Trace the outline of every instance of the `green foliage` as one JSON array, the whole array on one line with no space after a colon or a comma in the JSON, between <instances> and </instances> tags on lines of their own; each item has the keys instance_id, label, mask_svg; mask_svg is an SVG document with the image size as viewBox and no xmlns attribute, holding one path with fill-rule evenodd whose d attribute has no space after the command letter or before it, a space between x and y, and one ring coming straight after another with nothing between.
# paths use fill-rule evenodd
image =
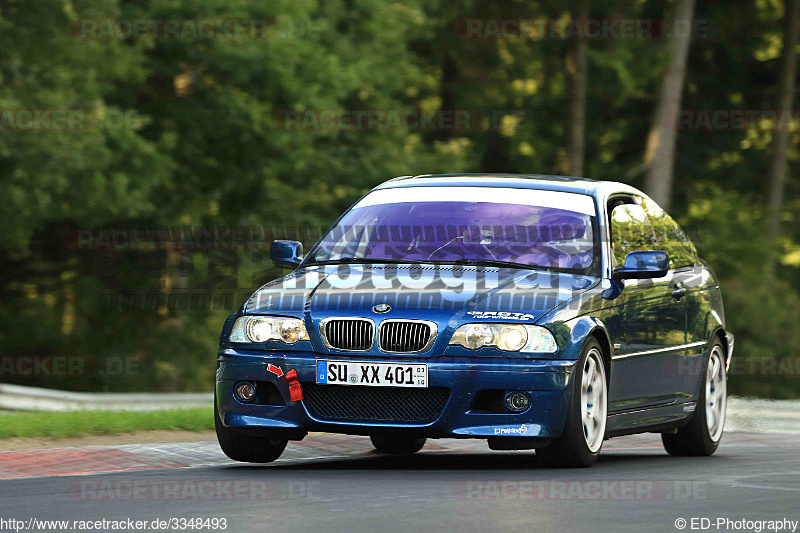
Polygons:
<instances>
[{"instance_id":1,"label":"green foliage","mask_svg":"<svg viewBox=\"0 0 800 533\"><path fill-rule=\"evenodd\" d=\"M74 246L76 230L114 225L127 227L213 225L324 228L371 186L397 175L468 171L562 173L568 88L565 58L572 41L555 38L464 39L455 29L467 19L570 20L570 5L565 2L401 0L237 0L37 0L0 0L0 355L80 356L92 361L94 370L73 376L49 375L8 380L54 387L95 390L202 390L212 382L217 338L223 320L254 288L278 275L263 247L221 252L169 251L162 247L141 251L81 251ZM674 212L721 278L731 330L737 334L737 356L796 356L800 254L798 186L790 171L784 240L776 247L764 241L761 224L771 139L770 130L751 127L727 130L683 129L679 132ZM657 90L669 53L667 39L590 39L586 153L586 176L641 185L643 155ZM690 110L774 109L782 13L780 2L729 4L698 3L696 17L703 28L691 47L683 107ZM76 31L82 21L136 20L261 20L267 23L257 38L82 38ZM466 110L479 119L464 128L439 129L294 127L286 121L285 112L410 111ZM8 129L2 113L28 110L79 110L87 125L74 129ZM227 300L218 306L109 305L109 295L163 295L171 292L225 292ZM664 1L631 3L593 0L592 18L664 20L672 4ZM784 396L800 394L792 382L740 376L731 383L742 392ZM98 372L120 358L128 365L123 373ZM789 158L796 167L800 132L794 131ZM313 243L314 230L299 236L307 246ZM777 263L774 276L764 269Z\"/></svg>"},{"instance_id":2,"label":"green foliage","mask_svg":"<svg viewBox=\"0 0 800 533\"><path fill-rule=\"evenodd\" d=\"M169 176L170 161L138 134L136 127L120 127L103 118L110 115L121 116L130 110L129 123L136 125L135 112L130 105L116 106L109 94L120 83L140 83L144 81L141 50L119 41L99 41L72 38L68 31L70 22L79 16L71 2L47 0L34 3L2 2L0 10L0 109L7 113L41 110L74 110L79 112L84 126L66 131L44 127L20 130L6 127L0 129L0 170L4 194L0 195L0 246L24 257L34 234L50 221L69 219L81 224L98 224L154 212L151 194L155 185ZM117 13L105 2L84 1L81 16L113 16Z\"/></svg>"},{"instance_id":3,"label":"green foliage","mask_svg":"<svg viewBox=\"0 0 800 533\"><path fill-rule=\"evenodd\" d=\"M688 208L687 224L696 234L694 238L700 255L712 265L720 279L725 305L727 328L736 335L735 356L737 360L731 373L731 392L738 394L786 398L798 396L796 366L800 352L800 331L796 326L800 313L800 296L795 285L785 279L776 278L768 266L780 258L780 251L764 239L762 211L754 207L756 201L750 196L711 185L697 185ZM798 277L794 268L788 268L786 273ZM780 370L787 365L786 371Z\"/></svg>"},{"instance_id":4,"label":"green foliage","mask_svg":"<svg viewBox=\"0 0 800 533\"><path fill-rule=\"evenodd\" d=\"M122 433L143 430L178 430L201 431L213 429L213 418L211 406L207 408L175 409L152 411L81 411L59 412L13 412L0 414L0 438L19 437L45 437L56 438L113 433Z\"/></svg>"}]
</instances>

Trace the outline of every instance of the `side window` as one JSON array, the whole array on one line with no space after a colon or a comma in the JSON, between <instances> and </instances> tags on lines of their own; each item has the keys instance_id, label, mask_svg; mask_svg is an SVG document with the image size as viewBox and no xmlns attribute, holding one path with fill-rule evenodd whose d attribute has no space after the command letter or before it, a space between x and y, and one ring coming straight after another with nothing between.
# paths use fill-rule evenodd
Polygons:
<instances>
[{"instance_id":1,"label":"side window","mask_svg":"<svg viewBox=\"0 0 800 533\"><path fill-rule=\"evenodd\" d=\"M656 250L657 246L655 235L644 211L638 204L618 204L611 209L611 233L613 254L617 265L622 265L628 253L636 251Z\"/></svg>"},{"instance_id":2,"label":"side window","mask_svg":"<svg viewBox=\"0 0 800 533\"><path fill-rule=\"evenodd\" d=\"M697 254L694 246L684 233L678 224L663 210L654 202L648 198L637 197L647 215L655 233L658 243L658 249L669 254L671 268L679 268L694 265L697 260Z\"/></svg>"}]
</instances>

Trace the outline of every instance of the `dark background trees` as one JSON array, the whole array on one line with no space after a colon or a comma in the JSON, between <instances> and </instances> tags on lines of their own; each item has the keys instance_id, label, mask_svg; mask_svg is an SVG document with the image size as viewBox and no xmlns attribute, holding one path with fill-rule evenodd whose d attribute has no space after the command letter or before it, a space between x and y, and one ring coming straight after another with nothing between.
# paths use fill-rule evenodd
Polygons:
<instances>
[{"instance_id":1,"label":"dark background trees","mask_svg":"<svg viewBox=\"0 0 800 533\"><path fill-rule=\"evenodd\" d=\"M780 397L799 396L800 319L800 193L796 176L799 135L794 123L780 125L768 112L796 109L797 0L696 3L692 23L686 26L688 0L631 3L612 0L539 1L331 0L322 1L122 0L1 0L0 19L0 355L85 356L94 370L71 376L22 376L0 370L0 380L93 390L204 389L210 381L218 333L223 319L258 284L278 274L257 242L238 250L201 250L187 242L128 252L112 245L83 250L75 243L80 230L190 226L315 228L298 236L307 243L366 189L392 176L432 172L482 172L570 173L627 182L663 197L722 279L730 327L737 335L737 357L777 365L763 377L733 373L733 391ZM232 20L265 21L256 37L100 36L81 30L83 22ZM408 112L413 109L438 116L460 110L470 113L467 127L320 127L308 119L357 111ZM82 128L27 127L17 119L26 110L79 110L89 121ZM652 34L629 36L618 29L583 40L580 21L650 21ZM532 20L544 25L545 34L490 32L490 21ZM222 295L219 305L191 305L157 297L182 294ZM736 112L757 111L757 119L731 124L709 122L713 112L729 118ZM106 372L109 358L123 358L132 371ZM477 21L484 33L469 36L467 26ZM128 298L150 294L152 306ZM547 33L552 27L572 29L567 35ZM286 118L306 117L300 125Z\"/></svg>"}]
</instances>

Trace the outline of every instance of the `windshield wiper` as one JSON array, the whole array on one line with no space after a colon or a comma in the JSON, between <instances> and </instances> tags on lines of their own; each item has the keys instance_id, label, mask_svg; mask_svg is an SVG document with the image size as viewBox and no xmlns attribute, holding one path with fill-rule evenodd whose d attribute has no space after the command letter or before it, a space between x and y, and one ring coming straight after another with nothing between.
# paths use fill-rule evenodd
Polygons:
<instances>
[{"instance_id":1,"label":"windshield wiper","mask_svg":"<svg viewBox=\"0 0 800 533\"><path fill-rule=\"evenodd\" d=\"M347 257L334 260L316 261L310 261L303 266L322 265L349 264L414 264L431 263L428 261L408 260L377 258L361 258Z\"/></svg>"},{"instance_id":2,"label":"windshield wiper","mask_svg":"<svg viewBox=\"0 0 800 533\"><path fill-rule=\"evenodd\" d=\"M431 261L436 264L447 264L472 266L506 267L533 270L560 272L570 272L570 269L555 267L551 267L540 265L533 265L508 261L484 259L479 259L459 258L451 261Z\"/></svg>"},{"instance_id":3,"label":"windshield wiper","mask_svg":"<svg viewBox=\"0 0 800 533\"><path fill-rule=\"evenodd\" d=\"M511 267L529 269L535 268L531 265L507 261L486 259L459 258L452 261L440 262L441 263L450 263L455 265L476 266Z\"/></svg>"}]
</instances>

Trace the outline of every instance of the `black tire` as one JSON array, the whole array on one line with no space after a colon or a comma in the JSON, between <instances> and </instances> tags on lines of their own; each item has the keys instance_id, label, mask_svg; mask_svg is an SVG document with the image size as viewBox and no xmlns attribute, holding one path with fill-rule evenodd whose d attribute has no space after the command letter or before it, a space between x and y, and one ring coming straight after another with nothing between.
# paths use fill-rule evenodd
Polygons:
<instances>
[{"instance_id":1,"label":"black tire","mask_svg":"<svg viewBox=\"0 0 800 533\"><path fill-rule=\"evenodd\" d=\"M393 454L412 454L418 452L422 448L427 440L424 438L396 437L370 436L371 441L376 450L382 453Z\"/></svg>"},{"instance_id":2,"label":"black tire","mask_svg":"<svg viewBox=\"0 0 800 533\"><path fill-rule=\"evenodd\" d=\"M703 376L701 380L697 406L688 424L680 428L673 434L662 433L662 443L669 454L675 456L711 456L717 449L722 436L722 428L715 440L712 435L708 423L706 407L708 400L707 395L708 363L704 367ZM707 358L708 361L716 351L722 355L723 363L720 370L723 374L723 379L727 380L724 362L724 350L721 342L717 338L711 345ZM723 413L722 422L724 426L724 413L725 405L722 405ZM726 402L726 398L721 399ZM724 393L726 396L727 388Z\"/></svg>"},{"instance_id":3,"label":"black tire","mask_svg":"<svg viewBox=\"0 0 800 533\"><path fill-rule=\"evenodd\" d=\"M608 373L605 369L605 363L602 348L596 338L589 338L584 345L578 364L576 364L570 400L564 429L561 435L546 447L536 449L536 455L539 462L547 466L575 468L591 466L596 460L602 448L602 440L604 435L600 436L599 446L593 452L589 447L584 431L581 391L584 374L588 356L592 353L592 359L597 360L598 353L604 382L606 387L603 402L603 424L600 431L605 432L605 420L607 419Z\"/></svg>"},{"instance_id":4,"label":"black tire","mask_svg":"<svg viewBox=\"0 0 800 533\"><path fill-rule=\"evenodd\" d=\"M278 459L286 447L289 440L283 439L272 439L267 433L259 434L250 429L226 427L222 424L218 411L215 398L214 413L215 429L220 447L227 457L236 461L255 463L268 463Z\"/></svg>"}]
</instances>

